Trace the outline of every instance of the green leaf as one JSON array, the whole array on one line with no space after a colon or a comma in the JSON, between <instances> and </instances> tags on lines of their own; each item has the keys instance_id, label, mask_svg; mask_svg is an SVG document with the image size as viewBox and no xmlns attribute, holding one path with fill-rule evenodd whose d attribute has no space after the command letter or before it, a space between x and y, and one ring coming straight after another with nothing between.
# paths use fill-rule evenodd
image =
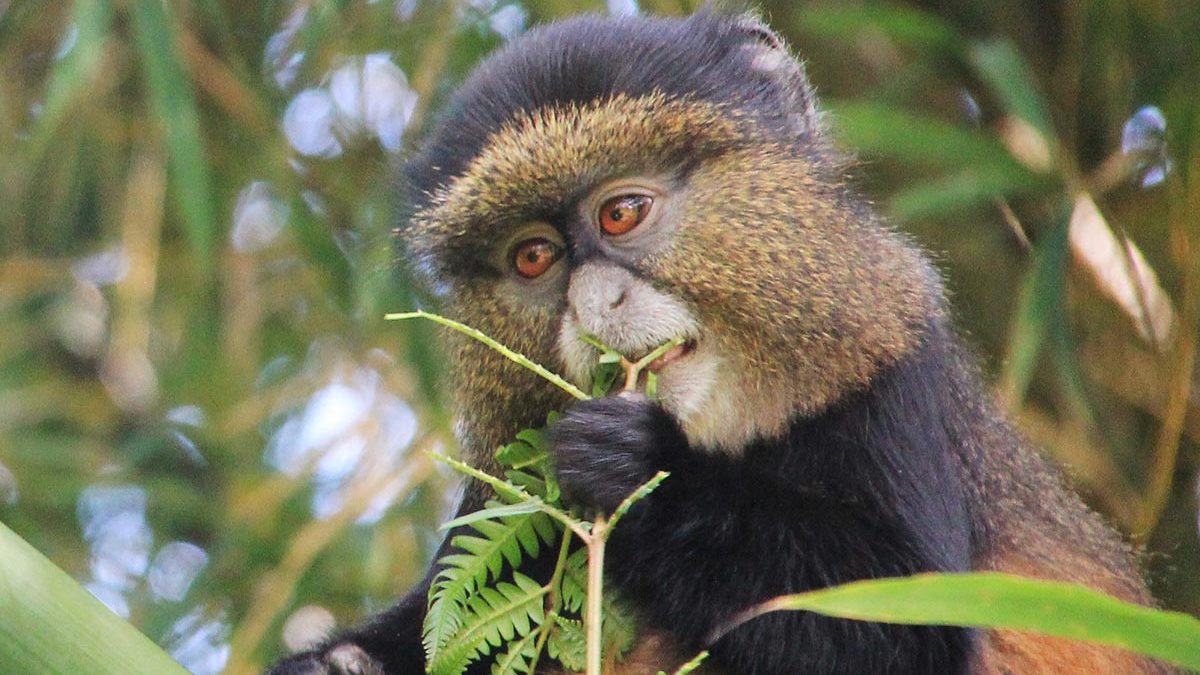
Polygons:
<instances>
[{"instance_id":1,"label":"green leaf","mask_svg":"<svg viewBox=\"0 0 1200 675\"><path fill-rule=\"evenodd\" d=\"M606 590L602 599L602 640L607 652L625 653L633 644L637 636L637 626L632 613L624 604L621 598L610 590ZM569 612L580 612L586 603L588 563L587 549L579 549L569 556L560 587L564 609Z\"/></svg>"},{"instance_id":2,"label":"green leaf","mask_svg":"<svg viewBox=\"0 0 1200 675\"><path fill-rule=\"evenodd\" d=\"M176 43L174 25L169 15L170 5L160 0L133 0L131 7L134 36L146 77L152 108L165 130L172 191L193 248L202 261L208 262L216 233L212 205L215 201L210 186L210 179L200 132L199 115L188 78L177 57L179 50Z\"/></svg>"},{"instance_id":3,"label":"green leaf","mask_svg":"<svg viewBox=\"0 0 1200 675\"><path fill-rule=\"evenodd\" d=\"M557 659L568 671L582 672L586 666L586 637L582 621L560 617L555 617L555 627L551 632L547 641L547 652L551 658Z\"/></svg>"},{"instance_id":4,"label":"green leaf","mask_svg":"<svg viewBox=\"0 0 1200 675\"><path fill-rule=\"evenodd\" d=\"M514 504L504 504L484 509L456 518L441 525L439 529L447 530L489 519L496 519L508 516L536 513L541 511L541 506L533 502L523 502Z\"/></svg>"},{"instance_id":5,"label":"green leaf","mask_svg":"<svg viewBox=\"0 0 1200 675\"><path fill-rule=\"evenodd\" d=\"M950 175L945 176L898 191L889 201L888 211L891 216L902 221L910 221L955 215L959 215L961 211L992 202L996 197L1010 197L1032 191L1047 184L1029 172L1016 172L1003 168L998 171L989 171L987 167L969 167Z\"/></svg>"},{"instance_id":6,"label":"green leaf","mask_svg":"<svg viewBox=\"0 0 1200 675\"><path fill-rule=\"evenodd\" d=\"M514 572L513 583L501 582L492 587L482 587L467 600L468 613L463 617L461 630L455 633L451 642L429 659L428 670L431 675L459 675L475 659L517 636L525 636L544 621L544 612L541 599L549 590L522 574Z\"/></svg>"},{"instance_id":7,"label":"green leaf","mask_svg":"<svg viewBox=\"0 0 1200 675\"><path fill-rule=\"evenodd\" d=\"M1038 84L1031 68L1012 42L1006 39L976 45L970 50L969 60L975 70L1008 112L1024 120L1040 133L1047 143L1056 144L1057 140L1046 103L1039 90Z\"/></svg>"},{"instance_id":8,"label":"green leaf","mask_svg":"<svg viewBox=\"0 0 1200 675\"><path fill-rule=\"evenodd\" d=\"M543 430L534 428L527 428L520 431L516 434L516 438L528 444L534 449L543 452L547 450L548 446L548 442Z\"/></svg>"},{"instance_id":9,"label":"green leaf","mask_svg":"<svg viewBox=\"0 0 1200 675\"><path fill-rule=\"evenodd\" d=\"M1046 338L1050 322L1060 320L1065 268L1068 248L1067 236L1068 231L1065 219L1037 247L1032 266L1023 283L1010 334L1006 363L1002 377L1005 392L1010 404L1016 405L1023 399L1032 379L1038 356Z\"/></svg>"},{"instance_id":10,"label":"green leaf","mask_svg":"<svg viewBox=\"0 0 1200 675\"><path fill-rule=\"evenodd\" d=\"M74 47L54 68L47 87L44 106L30 140L30 152L31 164L35 164L49 146L54 135L68 117L72 108L83 104L82 100L94 82L103 73L102 69L106 62L103 49L112 21L110 3L106 0L76 0L68 25L75 27L78 31Z\"/></svg>"},{"instance_id":11,"label":"green leaf","mask_svg":"<svg viewBox=\"0 0 1200 675\"><path fill-rule=\"evenodd\" d=\"M511 642L504 653L498 656L491 669L491 675L524 675L531 672L534 658L537 654L536 644L538 635L537 631L532 631L519 640Z\"/></svg>"},{"instance_id":12,"label":"green leaf","mask_svg":"<svg viewBox=\"0 0 1200 675\"><path fill-rule=\"evenodd\" d=\"M939 120L914 114L895 107L873 103L837 102L827 106L838 136L843 142L861 152L894 159L911 164L964 170L971 169L982 172L1032 180L1031 172L1014 159L999 142L981 133Z\"/></svg>"},{"instance_id":13,"label":"green leaf","mask_svg":"<svg viewBox=\"0 0 1200 675\"><path fill-rule=\"evenodd\" d=\"M187 672L150 640L112 612L65 573L4 525L0 523L0 617L0 673L84 673L102 675L183 675Z\"/></svg>"},{"instance_id":14,"label":"green leaf","mask_svg":"<svg viewBox=\"0 0 1200 675\"><path fill-rule=\"evenodd\" d=\"M614 352L606 352L601 356L593 378L592 397L602 397L608 394L614 384L623 371L620 362L620 355Z\"/></svg>"},{"instance_id":15,"label":"green leaf","mask_svg":"<svg viewBox=\"0 0 1200 675\"><path fill-rule=\"evenodd\" d=\"M528 471L512 470L505 471L505 477L508 482L532 495L545 498L546 496L546 484L543 478Z\"/></svg>"},{"instance_id":16,"label":"green leaf","mask_svg":"<svg viewBox=\"0 0 1200 675\"><path fill-rule=\"evenodd\" d=\"M552 544L560 535L547 516L539 511L505 517L499 521L487 520L469 523L482 536L460 535L450 541L454 547L465 552L445 556L438 561L443 567L431 585L429 606L423 626L423 641L427 657L432 662L462 627L469 595L488 581L499 576L505 561L514 566L519 566L523 553L536 558L541 543Z\"/></svg>"},{"instance_id":17,"label":"green leaf","mask_svg":"<svg viewBox=\"0 0 1200 675\"><path fill-rule=\"evenodd\" d=\"M1125 602L1083 586L1031 579L998 573L973 573L969 574L925 574L912 577L855 582L827 589L777 598L768 603L772 609L805 610L836 617L893 623L965 626L1029 631L1056 637L1093 642L1123 648L1200 670L1200 620L1184 613L1156 610Z\"/></svg>"},{"instance_id":18,"label":"green leaf","mask_svg":"<svg viewBox=\"0 0 1200 675\"><path fill-rule=\"evenodd\" d=\"M548 458L547 453L523 441L516 441L497 449L496 456L497 460L504 465L516 469L524 469L532 466L536 466Z\"/></svg>"},{"instance_id":19,"label":"green leaf","mask_svg":"<svg viewBox=\"0 0 1200 675\"><path fill-rule=\"evenodd\" d=\"M881 33L899 45L926 53L953 52L960 50L962 43L954 28L934 15L918 10L875 4L865 7L825 4L806 7L799 15L797 22L798 29L809 34L830 40L845 41L858 41L865 35Z\"/></svg>"},{"instance_id":20,"label":"green leaf","mask_svg":"<svg viewBox=\"0 0 1200 675\"><path fill-rule=\"evenodd\" d=\"M603 605L602 642L606 654L624 655L636 642L638 635L638 628L633 611L621 598L610 591L605 591Z\"/></svg>"}]
</instances>

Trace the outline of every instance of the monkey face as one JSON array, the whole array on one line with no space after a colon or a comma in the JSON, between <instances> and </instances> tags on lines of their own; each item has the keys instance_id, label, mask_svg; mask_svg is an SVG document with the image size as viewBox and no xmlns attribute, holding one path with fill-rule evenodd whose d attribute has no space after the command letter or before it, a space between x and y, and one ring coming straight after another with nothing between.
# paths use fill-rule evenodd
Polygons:
<instances>
[{"instance_id":1,"label":"monkey face","mask_svg":"<svg viewBox=\"0 0 1200 675\"><path fill-rule=\"evenodd\" d=\"M652 95L550 109L519 119L496 135L473 164L416 216L412 249L449 282L456 316L587 386L600 353L580 339L587 333L634 359L675 338L685 338L687 347L659 372L659 392L694 444L728 450L782 431L793 414L818 411L866 380L883 361L909 347L927 310L920 287L928 267L895 234L845 205L841 186L805 152L774 139L734 108ZM510 382L522 377L509 362L466 344L460 357L472 382ZM733 417L746 423L723 424Z\"/></svg>"}]
</instances>

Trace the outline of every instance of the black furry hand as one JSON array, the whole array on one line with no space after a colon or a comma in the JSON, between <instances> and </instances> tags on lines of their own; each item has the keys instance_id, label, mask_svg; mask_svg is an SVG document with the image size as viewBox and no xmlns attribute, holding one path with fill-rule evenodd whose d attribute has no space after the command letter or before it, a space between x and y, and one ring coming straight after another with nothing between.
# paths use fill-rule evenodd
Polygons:
<instances>
[{"instance_id":1,"label":"black furry hand","mask_svg":"<svg viewBox=\"0 0 1200 675\"><path fill-rule=\"evenodd\" d=\"M675 419L660 406L638 393L626 392L619 395L580 402L566 412L550 429L550 440L556 460L557 476L566 502L608 515L633 491L654 476L668 456L687 444Z\"/></svg>"}]
</instances>

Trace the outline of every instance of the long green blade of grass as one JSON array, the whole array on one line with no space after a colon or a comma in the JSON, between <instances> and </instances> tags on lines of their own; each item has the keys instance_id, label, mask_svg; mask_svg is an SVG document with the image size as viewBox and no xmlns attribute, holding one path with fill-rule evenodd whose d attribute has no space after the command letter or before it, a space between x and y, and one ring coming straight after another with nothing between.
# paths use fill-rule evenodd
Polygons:
<instances>
[{"instance_id":1,"label":"long green blade of grass","mask_svg":"<svg viewBox=\"0 0 1200 675\"><path fill-rule=\"evenodd\" d=\"M963 211L970 208L992 204L997 197L1012 197L1043 189L1048 185L1047 181L1037 179L1033 174L1023 174L1005 171L993 172L971 168L966 169L898 190L888 202L888 213L900 221L914 221L933 218L961 217Z\"/></svg>"},{"instance_id":2,"label":"long green blade of grass","mask_svg":"<svg viewBox=\"0 0 1200 675\"><path fill-rule=\"evenodd\" d=\"M860 152L924 166L952 169L970 169L992 175L1008 176L1012 181L1029 182L1035 178L1030 171L1015 161L998 142L978 132L940 120L921 116L884 104L837 101L827 106L839 139Z\"/></svg>"},{"instance_id":3,"label":"long green blade of grass","mask_svg":"<svg viewBox=\"0 0 1200 675\"><path fill-rule=\"evenodd\" d=\"M968 59L982 80L988 85L999 100L1010 112L1023 119L1041 134L1044 140L1051 144L1057 141L1047 104L1040 92L1036 77L1024 57L1011 42L1005 40L979 44L972 48Z\"/></svg>"},{"instance_id":4,"label":"long green blade of grass","mask_svg":"<svg viewBox=\"0 0 1200 675\"><path fill-rule=\"evenodd\" d=\"M111 9L107 0L77 0L71 15L70 27L77 32L74 46L55 67L47 85L44 108L30 140L29 151L31 163L36 164L49 147L56 131L61 127L71 111L80 104L99 76L105 63L103 48L111 23Z\"/></svg>"},{"instance_id":5,"label":"long green blade of grass","mask_svg":"<svg viewBox=\"0 0 1200 675\"><path fill-rule=\"evenodd\" d=\"M184 675L186 671L150 640L112 612L65 573L4 525L0 523L0 617L0 673L64 673L96 675Z\"/></svg>"},{"instance_id":6,"label":"long green blade of grass","mask_svg":"<svg viewBox=\"0 0 1200 675\"><path fill-rule=\"evenodd\" d=\"M1017 405L1022 401L1033 378L1039 355L1045 343L1052 322L1063 320L1061 307L1068 248L1066 223L1064 222L1047 235L1038 245L1031 268L1022 285L1018 307L1014 315L1009 341L1006 366L1002 375L1004 390L1010 405Z\"/></svg>"},{"instance_id":7,"label":"long green blade of grass","mask_svg":"<svg viewBox=\"0 0 1200 675\"><path fill-rule=\"evenodd\" d=\"M801 31L827 39L849 41L858 39L865 34L881 33L900 45L925 53L955 53L963 47L962 41L955 29L936 15L922 11L901 7L894 7L878 4L867 7L818 4L804 9L797 19L797 26Z\"/></svg>"},{"instance_id":8,"label":"long green blade of grass","mask_svg":"<svg viewBox=\"0 0 1200 675\"><path fill-rule=\"evenodd\" d=\"M1200 620L1186 614L1151 609L1122 601L1083 586L1024 578L1000 573L973 573L969 574L925 574L911 577L857 582L833 588L777 598L762 605L754 615L776 610L805 610L836 617L904 624L931 624L1019 630L1115 646L1166 660L1193 669L1200 669Z\"/></svg>"},{"instance_id":9,"label":"long green blade of grass","mask_svg":"<svg viewBox=\"0 0 1200 675\"><path fill-rule=\"evenodd\" d=\"M152 106L165 131L172 193L192 246L201 261L208 262L216 232L212 209L213 200L209 173L201 140L199 115L190 83L179 60L173 24L168 13L168 5L160 0L135 0L131 8L136 44L145 74Z\"/></svg>"}]
</instances>

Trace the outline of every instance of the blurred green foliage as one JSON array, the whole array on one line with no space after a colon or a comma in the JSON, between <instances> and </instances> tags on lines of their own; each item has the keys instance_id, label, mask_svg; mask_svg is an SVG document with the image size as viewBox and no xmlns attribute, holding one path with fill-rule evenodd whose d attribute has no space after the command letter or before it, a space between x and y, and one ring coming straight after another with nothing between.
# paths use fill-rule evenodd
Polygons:
<instances>
[{"instance_id":1,"label":"blurred green foliage","mask_svg":"<svg viewBox=\"0 0 1200 675\"><path fill-rule=\"evenodd\" d=\"M427 127L445 96L486 53L530 25L582 11L685 13L693 3L672 1L587 3L564 0L378 1L84 0L50 3L0 1L0 387L0 518L194 671L247 673L336 620L343 624L382 606L417 579L438 541L435 525L452 503L453 481L422 451L454 444L442 391L437 333L423 324L384 323L382 315L428 303L394 265L394 165ZM860 160L854 172L862 191L938 257L960 324L1022 429L1063 465L1094 506L1146 546L1154 589L1167 607L1200 612L1196 499L1200 420L1195 358L1200 272L1200 8L1190 0L853 2L779 2L761 9L807 61L836 139Z\"/></svg>"}]
</instances>

